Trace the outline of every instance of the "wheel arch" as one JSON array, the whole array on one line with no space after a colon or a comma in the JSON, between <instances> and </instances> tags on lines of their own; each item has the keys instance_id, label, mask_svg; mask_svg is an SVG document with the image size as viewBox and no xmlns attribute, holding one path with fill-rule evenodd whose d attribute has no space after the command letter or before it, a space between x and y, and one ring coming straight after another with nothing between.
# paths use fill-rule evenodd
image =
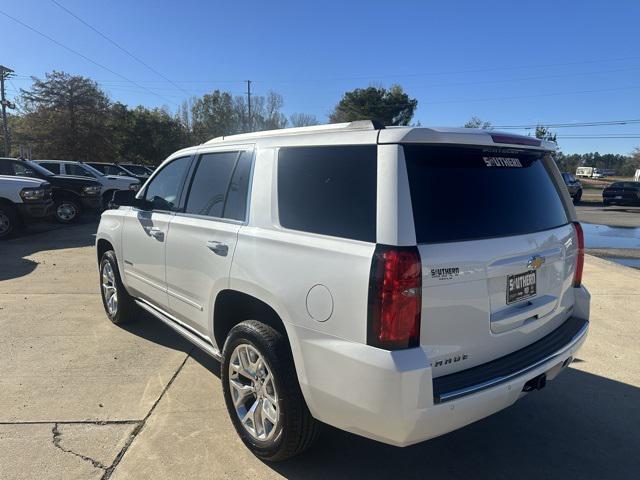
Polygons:
<instances>
[{"instance_id":1,"label":"wheel arch","mask_svg":"<svg viewBox=\"0 0 640 480\"><path fill-rule=\"evenodd\" d=\"M59 200L65 199L77 201L81 207L81 197L78 193L71 190L65 189L53 189L53 197L54 201Z\"/></svg>"},{"instance_id":2,"label":"wheel arch","mask_svg":"<svg viewBox=\"0 0 640 480\"><path fill-rule=\"evenodd\" d=\"M109 240L103 238L99 238L96 242L97 261L99 265L101 260L104 253L110 250L116 250L112 244Z\"/></svg>"},{"instance_id":3,"label":"wheel arch","mask_svg":"<svg viewBox=\"0 0 640 480\"><path fill-rule=\"evenodd\" d=\"M281 315L266 301L253 295L238 290L230 289L223 289L217 295L214 303L213 316L213 327L212 331L215 343L221 352L228 334L233 327L244 320L258 320L270 326L287 338L289 344L289 338L286 327Z\"/></svg>"}]
</instances>

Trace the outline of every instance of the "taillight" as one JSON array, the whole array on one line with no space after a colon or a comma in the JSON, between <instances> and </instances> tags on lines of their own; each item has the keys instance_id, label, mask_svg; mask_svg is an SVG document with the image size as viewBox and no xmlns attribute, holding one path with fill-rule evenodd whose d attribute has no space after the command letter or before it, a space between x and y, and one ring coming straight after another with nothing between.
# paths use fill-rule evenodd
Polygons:
<instances>
[{"instance_id":1,"label":"taillight","mask_svg":"<svg viewBox=\"0 0 640 480\"><path fill-rule=\"evenodd\" d=\"M420 256L417 247L399 247L378 245L373 255L369 287L368 328L367 341L369 345L387 349L397 349L415 347L419 345L421 311L422 273Z\"/></svg>"},{"instance_id":2,"label":"taillight","mask_svg":"<svg viewBox=\"0 0 640 480\"><path fill-rule=\"evenodd\" d=\"M574 222L573 224L576 234L578 246L576 268L575 267L574 281L573 283L574 287L580 287L582 282L582 278L584 262L584 237L583 230L579 222Z\"/></svg>"}]
</instances>

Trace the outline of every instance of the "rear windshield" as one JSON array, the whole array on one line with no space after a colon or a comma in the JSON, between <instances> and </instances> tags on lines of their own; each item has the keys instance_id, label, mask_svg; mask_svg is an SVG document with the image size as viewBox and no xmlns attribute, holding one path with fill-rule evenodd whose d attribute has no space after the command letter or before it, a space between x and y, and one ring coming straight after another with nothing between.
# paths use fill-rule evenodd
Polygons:
<instances>
[{"instance_id":1,"label":"rear windshield","mask_svg":"<svg viewBox=\"0 0 640 480\"><path fill-rule=\"evenodd\" d=\"M409 179L416 234L418 243L439 243L524 234L554 228L568 223L567 216L558 192L543 163L544 153L518 150L415 145L405 145L404 150Z\"/></svg>"}]
</instances>

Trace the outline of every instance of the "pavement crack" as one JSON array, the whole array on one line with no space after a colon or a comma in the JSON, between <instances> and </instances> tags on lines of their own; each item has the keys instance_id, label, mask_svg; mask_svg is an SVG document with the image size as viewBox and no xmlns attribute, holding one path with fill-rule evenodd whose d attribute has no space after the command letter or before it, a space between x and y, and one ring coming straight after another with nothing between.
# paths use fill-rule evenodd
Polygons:
<instances>
[{"instance_id":1,"label":"pavement crack","mask_svg":"<svg viewBox=\"0 0 640 480\"><path fill-rule=\"evenodd\" d=\"M161 400L179 374L190 357L193 350L192 347L187 353L184 359L174 373L171 378L145 416L136 426L131 433L125 444L110 466L106 468L101 480L109 480L109 479L132 444L145 425L149 417L150 417Z\"/></svg>"},{"instance_id":2,"label":"pavement crack","mask_svg":"<svg viewBox=\"0 0 640 480\"><path fill-rule=\"evenodd\" d=\"M58 429L58 423L54 423L52 430L52 441L54 446L59 449L66 453L74 455L80 458L85 461L90 462L94 467L104 470L108 468L100 462L89 457L73 451L62 446L61 443L62 437L62 433Z\"/></svg>"}]
</instances>

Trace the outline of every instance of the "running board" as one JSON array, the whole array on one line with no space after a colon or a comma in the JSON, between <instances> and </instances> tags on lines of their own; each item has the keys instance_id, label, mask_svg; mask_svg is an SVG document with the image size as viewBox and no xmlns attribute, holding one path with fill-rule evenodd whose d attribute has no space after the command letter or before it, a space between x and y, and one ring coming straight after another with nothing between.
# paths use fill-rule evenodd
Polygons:
<instances>
[{"instance_id":1,"label":"running board","mask_svg":"<svg viewBox=\"0 0 640 480\"><path fill-rule=\"evenodd\" d=\"M209 340L192 330L182 323L143 300L135 299L135 303L141 308L163 322L179 334L185 338L218 361L222 360L219 350L212 345Z\"/></svg>"}]
</instances>

